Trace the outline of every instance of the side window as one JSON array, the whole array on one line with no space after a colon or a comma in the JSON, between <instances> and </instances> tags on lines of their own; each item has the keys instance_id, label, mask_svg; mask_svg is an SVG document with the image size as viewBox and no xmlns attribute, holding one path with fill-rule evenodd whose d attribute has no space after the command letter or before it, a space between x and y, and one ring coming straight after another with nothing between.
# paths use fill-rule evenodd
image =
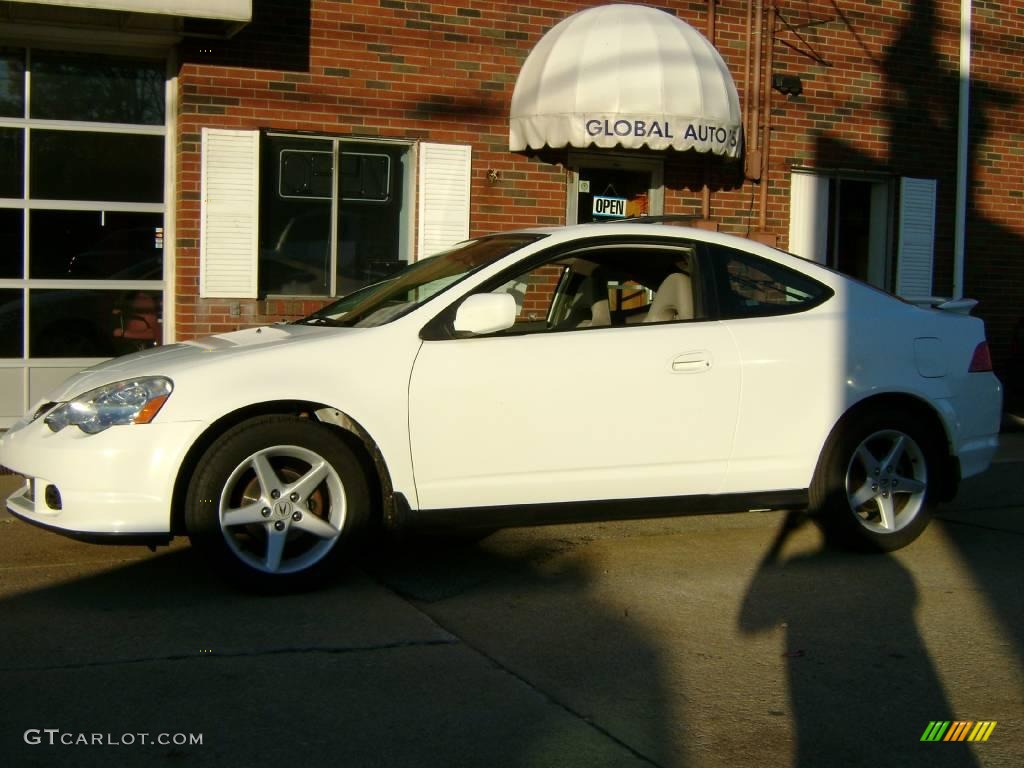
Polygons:
<instances>
[{"instance_id":1,"label":"side window","mask_svg":"<svg viewBox=\"0 0 1024 768\"><path fill-rule=\"evenodd\" d=\"M632 324L644 322L647 317L657 287L643 284L635 279L622 279L606 281L609 314L619 320L621 324Z\"/></svg>"},{"instance_id":2,"label":"side window","mask_svg":"<svg viewBox=\"0 0 1024 768\"><path fill-rule=\"evenodd\" d=\"M744 252L718 247L712 249L719 307L723 318L761 317L793 313L803 311L819 304L831 296L831 289L796 271L766 259Z\"/></svg>"},{"instance_id":3,"label":"side window","mask_svg":"<svg viewBox=\"0 0 1024 768\"><path fill-rule=\"evenodd\" d=\"M508 331L512 333L532 332L547 330L554 323L553 308L559 292L559 284L567 276L568 266L558 262L542 265L499 286L493 292L511 294L516 301L517 315L515 325Z\"/></svg>"},{"instance_id":4,"label":"side window","mask_svg":"<svg viewBox=\"0 0 1024 768\"><path fill-rule=\"evenodd\" d=\"M515 299L517 308L516 324L503 333L512 335L700 319L704 316L698 288L696 251L693 246L655 247L618 245L588 248L571 254L563 254L528 271L484 288L492 292L510 293Z\"/></svg>"}]
</instances>

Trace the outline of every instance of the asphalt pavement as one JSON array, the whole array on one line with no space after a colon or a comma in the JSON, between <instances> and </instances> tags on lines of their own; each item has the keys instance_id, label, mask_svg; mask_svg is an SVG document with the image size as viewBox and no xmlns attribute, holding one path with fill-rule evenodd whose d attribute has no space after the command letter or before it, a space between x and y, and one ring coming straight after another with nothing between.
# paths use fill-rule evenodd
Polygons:
<instances>
[{"instance_id":1,"label":"asphalt pavement","mask_svg":"<svg viewBox=\"0 0 1024 768\"><path fill-rule=\"evenodd\" d=\"M1020 579L1024 545L1024 433L1008 434L989 473L969 481L916 543L888 557L826 551L814 526L777 512L500 531L479 544L420 542L374 549L352 563L337 584L318 592L270 599L236 593L208 575L183 541L160 551L80 544L0 516L0 701L0 764L15 766L227 765L394 766L863 766L1019 766L1024 755L1024 598ZM986 743L922 743L929 722L996 721ZM0 476L0 494L15 480Z\"/></svg>"}]
</instances>

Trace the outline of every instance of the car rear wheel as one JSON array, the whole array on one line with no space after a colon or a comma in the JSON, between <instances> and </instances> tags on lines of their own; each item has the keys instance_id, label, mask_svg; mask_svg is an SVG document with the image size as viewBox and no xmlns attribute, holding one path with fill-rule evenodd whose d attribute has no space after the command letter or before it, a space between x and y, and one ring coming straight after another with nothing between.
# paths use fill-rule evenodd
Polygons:
<instances>
[{"instance_id":1,"label":"car rear wheel","mask_svg":"<svg viewBox=\"0 0 1024 768\"><path fill-rule=\"evenodd\" d=\"M820 513L827 532L836 534L842 544L862 549L892 551L907 545L921 534L930 520L932 504L930 498L935 480L934 440L907 415L893 410L884 410L856 417L841 425L824 454L811 489L811 507Z\"/></svg>"},{"instance_id":2,"label":"car rear wheel","mask_svg":"<svg viewBox=\"0 0 1024 768\"><path fill-rule=\"evenodd\" d=\"M335 569L346 545L365 524L369 508L369 489L361 464L348 446L323 425L310 420L284 416L270 416L247 421L226 432L207 450L190 484L186 505L186 526L193 545L211 559L215 567L235 583L267 592L313 587L324 582Z\"/></svg>"}]
</instances>

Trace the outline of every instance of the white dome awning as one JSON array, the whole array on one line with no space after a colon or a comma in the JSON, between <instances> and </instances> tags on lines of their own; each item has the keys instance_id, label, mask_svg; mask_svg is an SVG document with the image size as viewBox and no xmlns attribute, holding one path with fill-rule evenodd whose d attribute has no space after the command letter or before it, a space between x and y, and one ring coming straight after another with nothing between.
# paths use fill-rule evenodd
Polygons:
<instances>
[{"instance_id":1,"label":"white dome awning","mask_svg":"<svg viewBox=\"0 0 1024 768\"><path fill-rule=\"evenodd\" d=\"M579 12L557 24L538 43L524 63L514 88L510 116L510 150L574 147L677 149L708 152L736 159L742 151L742 119L736 86L721 56L702 34L686 23L663 11L638 5L606 5Z\"/></svg>"}]
</instances>

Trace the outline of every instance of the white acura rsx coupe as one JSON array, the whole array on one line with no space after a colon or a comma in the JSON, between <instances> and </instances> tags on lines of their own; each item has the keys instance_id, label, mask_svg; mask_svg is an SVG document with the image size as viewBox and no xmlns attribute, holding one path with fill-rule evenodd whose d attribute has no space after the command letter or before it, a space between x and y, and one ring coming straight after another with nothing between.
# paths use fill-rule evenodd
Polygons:
<instances>
[{"instance_id":1,"label":"white acura rsx coupe","mask_svg":"<svg viewBox=\"0 0 1024 768\"><path fill-rule=\"evenodd\" d=\"M514 232L473 239L357 292L296 323L250 329L145 351L95 366L72 377L8 431L0 443L0 463L29 478L6 504L21 519L86 540L161 543L184 534L237 582L273 589L312 584L326 577L357 533L369 525L496 528L511 525L768 508L810 508L862 546L888 551L909 544L927 525L932 503L950 498L961 479L986 470L996 449L1002 399L980 320L969 316L970 300L919 307L790 254L735 237L655 224L621 223Z\"/></svg>"}]
</instances>

